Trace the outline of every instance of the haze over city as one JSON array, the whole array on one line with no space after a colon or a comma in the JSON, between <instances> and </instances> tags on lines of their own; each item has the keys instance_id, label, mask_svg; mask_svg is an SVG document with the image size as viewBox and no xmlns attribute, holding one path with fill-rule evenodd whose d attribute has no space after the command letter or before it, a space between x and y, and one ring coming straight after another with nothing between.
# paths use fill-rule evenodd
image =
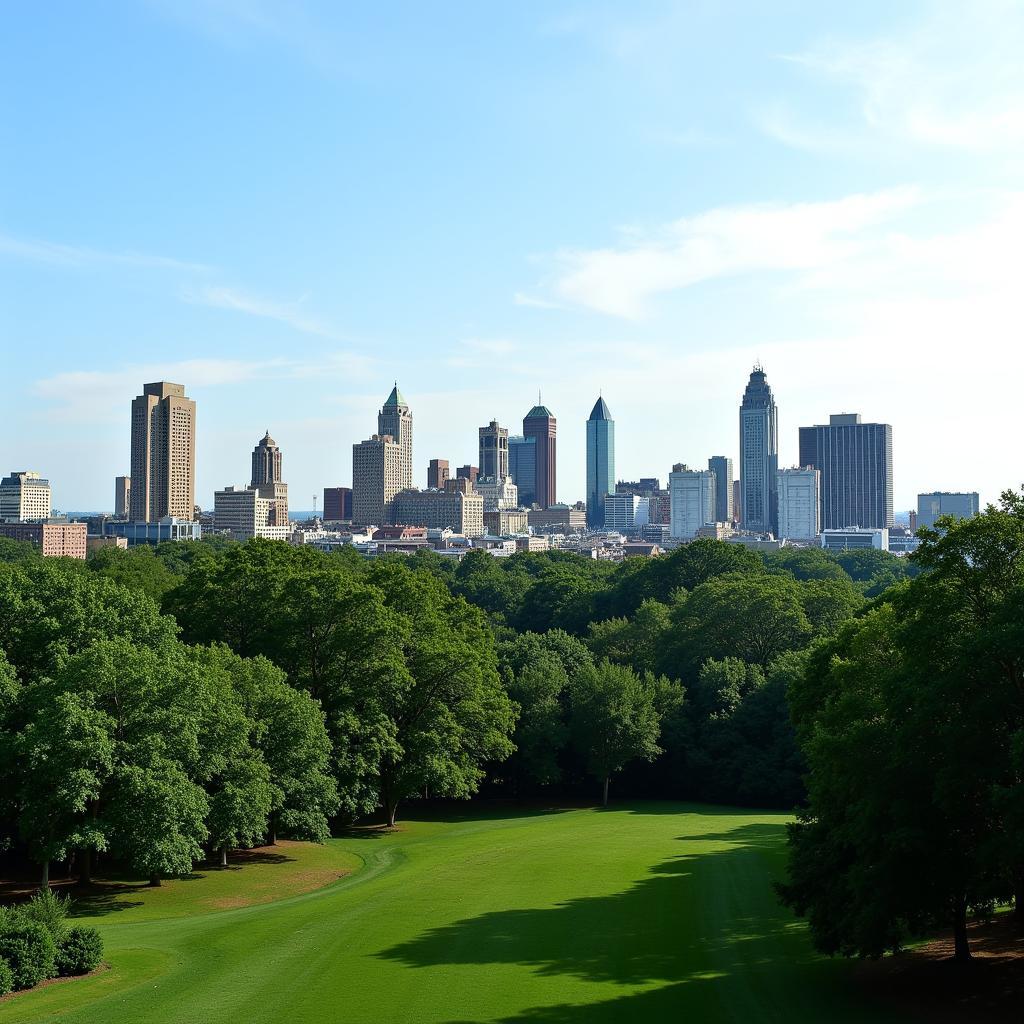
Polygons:
<instances>
[{"instance_id":1,"label":"haze over city","mask_svg":"<svg viewBox=\"0 0 1024 1024\"><path fill-rule=\"evenodd\" d=\"M619 477L666 476L672 464L738 454L737 409L752 364L764 365L779 407L779 465L797 462L797 429L846 410L893 425L895 508L908 509L922 490L978 490L986 502L1022 475L1004 444L1014 434L1021 372L1019 277L1024 16L1018 4L975 3L968 21L957 4L865 4L826 12L789 4L600 5L527 3L484 12L475 5L398 5L385 13L326 4L158 3L56 6L45 22L26 8L7 11L1 64L4 134L16 157L0 162L0 330L7 429L0 440L0 467L37 469L51 480L56 508L109 509L113 476L128 472L129 405L144 381L182 381L197 404L197 501L209 508L215 488L246 481L251 448L268 428L284 450L293 508L307 508L323 487L351 483L351 445L371 434L379 408L396 378L416 415L414 480L422 487L429 458L473 462L479 426L495 418L515 431L540 391L559 423L559 500L584 498L585 419L600 391L615 417Z\"/></svg>"}]
</instances>

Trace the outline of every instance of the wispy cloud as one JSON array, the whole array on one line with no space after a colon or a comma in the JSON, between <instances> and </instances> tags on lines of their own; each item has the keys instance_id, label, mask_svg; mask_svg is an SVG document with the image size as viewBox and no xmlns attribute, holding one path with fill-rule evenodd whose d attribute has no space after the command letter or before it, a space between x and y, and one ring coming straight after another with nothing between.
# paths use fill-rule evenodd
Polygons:
<instances>
[{"instance_id":1,"label":"wispy cloud","mask_svg":"<svg viewBox=\"0 0 1024 1024\"><path fill-rule=\"evenodd\" d=\"M301 332L338 340L339 334L318 320L306 314L302 309L305 297L290 303L282 303L235 288L223 286L204 286L196 288L192 287L182 290L182 298L189 303L233 311L281 322Z\"/></svg>"},{"instance_id":2,"label":"wispy cloud","mask_svg":"<svg viewBox=\"0 0 1024 1024\"><path fill-rule=\"evenodd\" d=\"M841 151L858 144L862 149L873 137L889 146L901 143L988 153L1018 151L1024 146L1024 31L1024 11L1019 4L1002 0L980 0L966 8L962 5L934 5L929 18L915 21L901 30L865 39L826 39L804 52L782 55L782 59L816 82L819 87L831 85L848 92L853 101L852 114L817 118L806 109L775 99L758 112L761 129L789 145L812 150Z\"/></svg>"},{"instance_id":3,"label":"wispy cloud","mask_svg":"<svg viewBox=\"0 0 1024 1024\"><path fill-rule=\"evenodd\" d=\"M131 250L108 250L28 238L21 238L0 232L0 254L21 260L77 268L108 265L173 270L194 273L208 272L211 268L205 264Z\"/></svg>"},{"instance_id":4,"label":"wispy cloud","mask_svg":"<svg viewBox=\"0 0 1024 1024\"><path fill-rule=\"evenodd\" d=\"M559 303L537 296L522 292L515 292L514 297L514 303L520 306L544 309L558 309L563 308Z\"/></svg>"},{"instance_id":5,"label":"wispy cloud","mask_svg":"<svg viewBox=\"0 0 1024 1024\"><path fill-rule=\"evenodd\" d=\"M484 338L474 337L465 339L459 342L458 349L448 356L446 360L447 364L454 368L470 368L501 364L504 372L517 372L517 361L508 359L522 348L521 344L506 338Z\"/></svg>"},{"instance_id":6,"label":"wispy cloud","mask_svg":"<svg viewBox=\"0 0 1024 1024\"><path fill-rule=\"evenodd\" d=\"M904 187L820 202L763 204L717 208L666 224L650 232L631 231L620 245L597 249L566 249L556 254L555 292L568 302L603 313L636 319L644 313L649 299L656 294L683 289L711 279L758 271L792 271L819 268L843 261L866 244L863 233L920 203L922 196L916 188Z\"/></svg>"}]
</instances>

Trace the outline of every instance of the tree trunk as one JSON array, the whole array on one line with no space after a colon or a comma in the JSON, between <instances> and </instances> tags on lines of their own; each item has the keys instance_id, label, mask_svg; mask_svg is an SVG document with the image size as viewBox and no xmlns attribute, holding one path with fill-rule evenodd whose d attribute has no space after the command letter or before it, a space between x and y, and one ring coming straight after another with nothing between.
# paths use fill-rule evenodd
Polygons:
<instances>
[{"instance_id":1,"label":"tree trunk","mask_svg":"<svg viewBox=\"0 0 1024 1024\"><path fill-rule=\"evenodd\" d=\"M1015 879L1015 898L1014 913L1018 926L1024 925L1024 869L1020 869L1016 874Z\"/></svg>"},{"instance_id":2,"label":"tree trunk","mask_svg":"<svg viewBox=\"0 0 1024 1024\"><path fill-rule=\"evenodd\" d=\"M967 931L967 904L965 895L959 895L955 898L953 927L954 939L954 961L958 963L966 963L971 961L971 955Z\"/></svg>"},{"instance_id":3,"label":"tree trunk","mask_svg":"<svg viewBox=\"0 0 1024 1024\"><path fill-rule=\"evenodd\" d=\"M228 865L228 848L226 843L220 847L220 866L225 869Z\"/></svg>"},{"instance_id":4,"label":"tree trunk","mask_svg":"<svg viewBox=\"0 0 1024 1024\"><path fill-rule=\"evenodd\" d=\"M607 807L608 803L609 781L610 777L606 775L603 782L603 806Z\"/></svg>"},{"instance_id":5,"label":"tree trunk","mask_svg":"<svg viewBox=\"0 0 1024 1024\"><path fill-rule=\"evenodd\" d=\"M79 884L86 885L90 884L92 880L91 874L92 868L92 851L90 847L86 847L81 850L79 877Z\"/></svg>"},{"instance_id":6,"label":"tree trunk","mask_svg":"<svg viewBox=\"0 0 1024 1024\"><path fill-rule=\"evenodd\" d=\"M397 801L393 802L388 801L386 810L388 827L394 828L395 824L397 808Z\"/></svg>"},{"instance_id":7,"label":"tree trunk","mask_svg":"<svg viewBox=\"0 0 1024 1024\"><path fill-rule=\"evenodd\" d=\"M150 875L149 883L148 883L150 887L160 887L162 883L161 879L158 873L155 872Z\"/></svg>"},{"instance_id":8,"label":"tree trunk","mask_svg":"<svg viewBox=\"0 0 1024 1024\"><path fill-rule=\"evenodd\" d=\"M41 889L48 889L50 885L49 877L50 873L50 862L48 858L43 861L42 866L41 881L40 885Z\"/></svg>"}]
</instances>

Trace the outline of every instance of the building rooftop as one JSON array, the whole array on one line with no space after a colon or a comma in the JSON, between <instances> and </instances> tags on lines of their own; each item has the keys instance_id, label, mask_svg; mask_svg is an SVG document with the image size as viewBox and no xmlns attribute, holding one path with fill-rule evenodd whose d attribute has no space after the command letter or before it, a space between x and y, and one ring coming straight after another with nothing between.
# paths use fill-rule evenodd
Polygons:
<instances>
[{"instance_id":1,"label":"building rooftop","mask_svg":"<svg viewBox=\"0 0 1024 1024\"><path fill-rule=\"evenodd\" d=\"M538 404L532 408L527 414L525 418L527 419L534 418L553 418L552 414L547 407Z\"/></svg>"},{"instance_id":2,"label":"building rooftop","mask_svg":"<svg viewBox=\"0 0 1024 1024\"><path fill-rule=\"evenodd\" d=\"M608 407L603 397L599 397L589 417L590 421L601 420L605 420L610 421L612 418Z\"/></svg>"},{"instance_id":3,"label":"building rooftop","mask_svg":"<svg viewBox=\"0 0 1024 1024\"><path fill-rule=\"evenodd\" d=\"M393 407L409 407L398 387L396 382L392 390L384 404L384 408Z\"/></svg>"}]
</instances>

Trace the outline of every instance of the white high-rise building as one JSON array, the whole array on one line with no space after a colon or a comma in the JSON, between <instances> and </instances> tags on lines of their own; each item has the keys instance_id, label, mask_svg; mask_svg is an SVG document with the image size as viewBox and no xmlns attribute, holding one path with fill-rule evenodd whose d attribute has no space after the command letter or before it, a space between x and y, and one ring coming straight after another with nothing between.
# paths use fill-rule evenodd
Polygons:
<instances>
[{"instance_id":1,"label":"white high-rise building","mask_svg":"<svg viewBox=\"0 0 1024 1024\"><path fill-rule=\"evenodd\" d=\"M816 468L781 468L777 474L778 510L778 538L783 539L808 541L817 538L820 533L820 473Z\"/></svg>"},{"instance_id":2,"label":"white high-rise building","mask_svg":"<svg viewBox=\"0 0 1024 1024\"><path fill-rule=\"evenodd\" d=\"M716 494L716 477L713 471L690 470L685 464L676 464L669 476L670 516L670 536L674 539L693 539L701 527L715 522Z\"/></svg>"},{"instance_id":3,"label":"white high-rise building","mask_svg":"<svg viewBox=\"0 0 1024 1024\"><path fill-rule=\"evenodd\" d=\"M491 511L513 509L519 507L519 495L518 488L510 476L502 478L478 478L475 484L475 490L484 500L484 511Z\"/></svg>"},{"instance_id":4,"label":"white high-rise building","mask_svg":"<svg viewBox=\"0 0 1024 1024\"><path fill-rule=\"evenodd\" d=\"M51 489L48 480L42 478L38 473L29 471L14 471L0 482L0 519L27 520L45 520L51 517Z\"/></svg>"},{"instance_id":5,"label":"white high-rise building","mask_svg":"<svg viewBox=\"0 0 1024 1024\"><path fill-rule=\"evenodd\" d=\"M603 499L604 516L602 525L605 530L629 530L634 528L637 497L631 493L616 492L611 494L604 494Z\"/></svg>"},{"instance_id":6,"label":"white high-rise building","mask_svg":"<svg viewBox=\"0 0 1024 1024\"><path fill-rule=\"evenodd\" d=\"M230 531L232 539L243 541L256 537L285 540L290 536L290 528L286 516L281 524L277 520L278 506L275 498L262 496L260 487L237 488L229 486L215 492L214 499L214 521L217 529Z\"/></svg>"}]
</instances>

